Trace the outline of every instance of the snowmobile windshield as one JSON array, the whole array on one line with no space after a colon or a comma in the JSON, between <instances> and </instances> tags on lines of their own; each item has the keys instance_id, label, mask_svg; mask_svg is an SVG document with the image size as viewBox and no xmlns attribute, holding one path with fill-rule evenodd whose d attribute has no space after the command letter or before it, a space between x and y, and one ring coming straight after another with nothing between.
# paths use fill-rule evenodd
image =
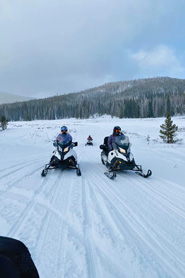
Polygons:
<instances>
[{"instance_id":1,"label":"snowmobile windshield","mask_svg":"<svg viewBox=\"0 0 185 278\"><path fill-rule=\"evenodd\" d=\"M63 148L70 145L71 143L71 138L69 136L65 135L61 135L60 138L59 142L58 142L61 148L62 147Z\"/></svg>"},{"instance_id":2,"label":"snowmobile windshield","mask_svg":"<svg viewBox=\"0 0 185 278\"><path fill-rule=\"evenodd\" d=\"M122 148L127 150L129 147L129 138L126 136L122 134L122 135L116 137L115 142L118 147Z\"/></svg>"}]
</instances>

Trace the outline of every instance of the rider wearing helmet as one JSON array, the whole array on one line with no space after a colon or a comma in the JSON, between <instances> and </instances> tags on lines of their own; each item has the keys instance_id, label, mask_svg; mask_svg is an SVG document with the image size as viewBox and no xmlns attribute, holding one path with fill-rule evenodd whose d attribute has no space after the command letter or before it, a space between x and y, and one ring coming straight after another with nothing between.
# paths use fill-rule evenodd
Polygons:
<instances>
[{"instance_id":1,"label":"rider wearing helmet","mask_svg":"<svg viewBox=\"0 0 185 278\"><path fill-rule=\"evenodd\" d=\"M113 134L109 136L108 140L108 144L109 150L112 150L113 148L114 143L115 143L116 136L119 136L124 134L121 132L121 128L119 126L115 126L113 130Z\"/></svg>"},{"instance_id":2,"label":"rider wearing helmet","mask_svg":"<svg viewBox=\"0 0 185 278\"><path fill-rule=\"evenodd\" d=\"M87 140L91 140L92 141L93 140L90 134L87 139Z\"/></svg>"},{"instance_id":3,"label":"rider wearing helmet","mask_svg":"<svg viewBox=\"0 0 185 278\"><path fill-rule=\"evenodd\" d=\"M56 140L63 143L64 142L69 145L72 143L72 137L68 132L68 130L66 126L62 126L61 129L61 133L57 136Z\"/></svg>"}]
</instances>

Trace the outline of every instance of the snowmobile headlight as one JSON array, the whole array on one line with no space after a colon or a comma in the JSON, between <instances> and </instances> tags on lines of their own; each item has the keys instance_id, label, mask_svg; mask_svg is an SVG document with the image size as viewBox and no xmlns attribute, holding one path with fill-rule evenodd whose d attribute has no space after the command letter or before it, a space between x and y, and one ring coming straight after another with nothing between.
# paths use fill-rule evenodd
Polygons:
<instances>
[{"instance_id":1,"label":"snowmobile headlight","mask_svg":"<svg viewBox=\"0 0 185 278\"><path fill-rule=\"evenodd\" d=\"M126 150L122 148L119 148L120 152L125 154L126 152Z\"/></svg>"},{"instance_id":2,"label":"snowmobile headlight","mask_svg":"<svg viewBox=\"0 0 185 278\"><path fill-rule=\"evenodd\" d=\"M66 149L65 147L63 152L67 152L69 148L70 147L66 147Z\"/></svg>"}]
</instances>

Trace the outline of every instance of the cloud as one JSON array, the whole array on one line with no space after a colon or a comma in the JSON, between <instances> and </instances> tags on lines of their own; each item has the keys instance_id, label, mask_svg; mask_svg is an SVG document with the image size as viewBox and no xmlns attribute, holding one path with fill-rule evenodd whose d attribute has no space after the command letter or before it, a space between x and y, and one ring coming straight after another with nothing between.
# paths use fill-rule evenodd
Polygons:
<instances>
[{"instance_id":1,"label":"cloud","mask_svg":"<svg viewBox=\"0 0 185 278\"><path fill-rule=\"evenodd\" d=\"M41 95L51 95L57 93L66 93L96 86L108 81L114 81L132 79L139 74L139 70L144 72L144 60L153 75L158 74L157 69L161 70L163 66L155 66L150 59L146 57L149 52L156 56L155 52L161 53L160 61L167 59L164 53L171 54L169 44L174 45L172 53L177 60L171 58L171 69L174 62L177 74L182 74L175 52L181 48L184 33L182 21L184 17L183 12L185 4L180 0L177 7L175 0L170 0L167 7L165 0L152 1L148 0L97 0L29 0L25 1L19 0L0 0L0 31L1 35L0 54L0 90L17 94L37 96ZM159 45L160 50L155 49L152 45ZM180 29L182 35L178 35ZM154 60L157 64L157 56ZM161 50L164 45L166 49ZM153 49L149 51L145 49Z\"/></svg>"},{"instance_id":2,"label":"cloud","mask_svg":"<svg viewBox=\"0 0 185 278\"><path fill-rule=\"evenodd\" d=\"M181 64L180 60L177 56L174 50L168 46L164 45L159 45L154 48L150 50L145 50L141 49L138 51L134 53L130 54L131 59L136 62L137 65L141 74L147 75L147 73L149 77L152 73L152 75L155 76L155 74L164 76L183 77L185 73L185 69Z\"/></svg>"}]
</instances>

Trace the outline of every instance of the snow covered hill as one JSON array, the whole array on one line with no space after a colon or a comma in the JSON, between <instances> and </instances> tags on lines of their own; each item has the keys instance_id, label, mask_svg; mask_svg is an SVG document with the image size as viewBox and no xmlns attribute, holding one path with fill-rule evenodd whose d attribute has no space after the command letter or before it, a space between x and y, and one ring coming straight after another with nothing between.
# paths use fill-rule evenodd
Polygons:
<instances>
[{"instance_id":1,"label":"snow covered hill","mask_svg":"<svg viewBox=\"0 0 185 278\"><path fill-rule=\"evenodd\" d=\"M28 101L32 99L33 99L33 98L22 96L11 94L6 93L2 92L0 92L0 104L11 103L19 102Z\"/></svg>"},{"instance_id":2,"label":"snow covered hill","mask_svg":"<svg viewBox=\"0 0 185 278\"><path fill-rule=\"evenodd\" d=\"M120 119L105 117L87 120L79 120L73 119L49 121L17 122L9 122L8 129L0 133L0 235L12 237L21 240L28 246L41 278L83 277L130 278L185 278L185 148L185 144L165 145L159 139L159 125L164 122L164 118L152 119ZM104 175L105 167L101 164L99 147L105 136L111 134L114 125L120 125L129 137L132 144L132 152L137 163L143 165L144 170L151 169L154 173L147 180L133 173L120 173L115 180L110 180ZM74 141L78 141L79 145L76 149L82 173L81 177L76 176L75 171L71 170L62 171L58 170L50 171L45 178L40 175L45 163L49 162L53 148L52 143L63 124L67 125ZM173 122L179 126L178 138L185 140L185 117L175 117ZM94 138L94 146L85 146L86 140L89 134ZM149 144L146 139L147 135L151 136Z\"/></svg>"}]
</instances>

